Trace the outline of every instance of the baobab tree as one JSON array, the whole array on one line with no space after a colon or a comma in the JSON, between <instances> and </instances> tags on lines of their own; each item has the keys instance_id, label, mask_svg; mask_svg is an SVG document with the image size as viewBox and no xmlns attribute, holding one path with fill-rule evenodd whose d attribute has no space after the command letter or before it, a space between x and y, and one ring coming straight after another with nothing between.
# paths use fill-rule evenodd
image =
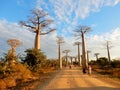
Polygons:
<instances>
[{"instance_id":1,"label":"baobab tree","mask_svg":"<svg viewBox=\"0 0 120 90\"><path fill-rule=\"evenodd\" d=\"M34 47L34 48L39 49L40 49L40 36L43 35L48 34L56 29L51 29L50 26L50 24L54 21L50 19L45 18L48 16L48 13L46 13L42 10L38 9L35 9L31 11L33 12L31 13L32 15L28 17L28 21L20 21L20 24L28 28L28 30L29 30L36 34L35 38Z\"/></svg>"},{"instance_id":2,"label":"baobab tree","mask_svg":"<svg viewBox=\"0 0 120 90\"><path fill-rule=\"evenodd\" d=\"M66 65L68 65L68 53L71 51L68 49L67 49L62 52L66 54Z\"/></svg>"},{"instance_id":3,"label":"baobab tree","mask_svg":"<svg viewBox=\"0 0 120 90\"><path fill-rule=\"evenodd\" d=\"M98 55L100 55L100 53L94 53L94 55L96 58L97 61L98 59Z\"/></svg>"},{"instance_id":4,"label":"baobab tree","mask_svg":"<svg viewBox=\"0 0 120 90\"><path fill-rule=\"evenodd\" d=\"M113 46L110 45L110 41L106 41L106 44L105 45L107 49L108 59L109 63L111 63L110 50Z\"/></svg>"},{"instance_id":5,"label":"baobab tree","mask_svg":"<svg viewBox=\"0 0 120 90\"><path fill-rule=\"evenodd\" d=\"M63 37L57 36L58 49L58 56L59 64L59 68L62 69L62 61L61 48L61 44L65 42L64 41Z\"/></svg>"},{"instance_id":6,"label":"baobab tree","mask_svg":"<svg viewBox=\"0 0 120 90\"><path fill-rule=\"evenodd\" d=\"M78 55L79 67L81 65L80 54L80 45L83 43L79 42L76 42L73 44L78 46Z\"/></svg>"},{"instance_id":7,"label":"baobab tree","mask_svg":"<svg viewBox=\"0 0 120 90\"><path fill-rule=\"evenodd\" d=\"M8 64L13 64L13 62L16 62L15 58L16 60L15 56L16 58L16 47L18 47L21 43L19 40L15 39L8 39L7 42L11 47L11 48L8 53L8 58L11 60L7 61L10 63Z\"/></svg>"},{"instance_id":8,"label":"baobab tree","mask_svg":"<svg viewBox=\"0 0 120 90\"><path fill-rule=\"evenodd\" d=\"M88 64L87 65L86 52L85 42L85 38L84 34L91 30L91 28L87 26L83 26L79 25L77 29L75 31L75 36L77 37L81 37L82 39L82 61L83 73L86 73L86 69Z\"/></svg>"}]
</instances>

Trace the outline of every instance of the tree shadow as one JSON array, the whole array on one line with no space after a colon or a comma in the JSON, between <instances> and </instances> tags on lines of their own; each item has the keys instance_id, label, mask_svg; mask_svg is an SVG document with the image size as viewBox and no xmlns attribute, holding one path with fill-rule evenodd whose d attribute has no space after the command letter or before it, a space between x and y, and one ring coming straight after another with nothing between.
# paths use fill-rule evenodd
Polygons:
<instances>
[{"instance_id":1,"label":"tree shadow","mask_svg":"<svg viewBox=\"0 0 120 90\"><path fill-rule=\"evenodd\" d=\"M120 88L116 88L106 87L100 86L102 87L83 87L71 88L66 88L54 89L47 89L50 90L120 90Z\"/></svg>"}]
</instances>

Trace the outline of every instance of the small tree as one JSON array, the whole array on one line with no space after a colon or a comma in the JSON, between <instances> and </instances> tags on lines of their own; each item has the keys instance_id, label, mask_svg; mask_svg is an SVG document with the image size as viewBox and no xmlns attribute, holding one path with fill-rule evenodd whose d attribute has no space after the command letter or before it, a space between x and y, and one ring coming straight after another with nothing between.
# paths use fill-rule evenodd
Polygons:
<instances>
[{"instance_id":1,"label":"small tree","mask_svg":"<svg viewBox=\"0 0 120 90\"><path fill-rule=\"evenodd\" d=\"M15 61L16 63L17 58L16 53L16 49L21 43L19 40L15 39L10 39L6 42L11 46L11 48L8 52L8 54L6 54L5 59L6 57L6 61L8 61L9 65L12 65Z\"/></svg>"},{"instance_id":2,"label":"small tree","mask_svg":"<svg viewBox=\"0 0 120 90\"><path fill-rule=\"evenodd\" d=\"M25 63L27 63L27 64L32 71L37 71L42 65L45 61L46 59L46 55L45 57L44 53L37 49L28 49L25 51L27 55L25 58L25 60L21 60Z\"/></svg>"},{"instance_id":3,"label":"small tree","mask_svg":"<svg viewBox=\"0 0 120 90\"><path fill-rule=\"evenodd\" d=\"M96 56L96 62L98 59L98 55L100 55L100 53L94 53L95 58Z\"/></svg>"}]
</instances>

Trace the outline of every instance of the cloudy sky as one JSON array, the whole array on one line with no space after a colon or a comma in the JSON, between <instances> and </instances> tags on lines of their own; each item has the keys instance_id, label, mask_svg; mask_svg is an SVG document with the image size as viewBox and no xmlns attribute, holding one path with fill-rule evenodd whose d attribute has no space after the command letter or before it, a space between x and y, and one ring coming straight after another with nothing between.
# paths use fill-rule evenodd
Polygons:
<instances>
[{"instance_id":1,"label":"cloudy sky","mask_svg":"<svg viewBox=\"0 0 120 90\"><path fill-rule=\"evenodd\" d=\"M57 50L56 35L60 35L64 37L65 42L62 46L62 50L69 49L72 51L68 54L72 56L77 56L77 47L72 44L76 41L81 41L81 39L76 39L73 34L74 30L80 25L86 25L90 27L91 27L91 32L90 32L85 35L86 45L86 49L91 51L90 55L90 59L95 59L94 54L95 53L100 53L99 57L107 57L107 53L105 44L106 40L110 41L109 45L113 47L110 50L111 57L112 59L120 57L120 0L0 0L0 57L2 56L5 51L6 53L8 49L9 50L10 46L8 45L6 41L11 38L16 38L22 41L22 45L18 48L17 49L17 53L19 53L23 54L26 49L34 47L34 38L35 34L27 30L19 25L19 21L23 20L27 20L27 16L31 15L30 14L30 10L35 8L39 8L49 13L49 17L54 20L53 26L57 29L57 31L41 37L41 50L46 54L48 58L57 58Z\"/></svg>"}]
</instances>

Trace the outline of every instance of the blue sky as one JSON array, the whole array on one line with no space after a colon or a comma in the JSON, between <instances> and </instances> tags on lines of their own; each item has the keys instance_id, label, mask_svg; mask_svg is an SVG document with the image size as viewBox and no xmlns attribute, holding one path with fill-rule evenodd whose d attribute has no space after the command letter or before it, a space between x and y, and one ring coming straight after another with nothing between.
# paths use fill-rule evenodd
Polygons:
<instances>
[{"instance_id":1,"label":"blue sky","mask_svg":"<svg viewBox=\"0 0 120 90\"><path fill-rule=\"evenodd\" d=\"M90 55L91 55L91 59L95 59L94 54L95 53L99 52L101 56L103 56L107 57L107 54L105 50L103 45L106 41L104 40L109 40L114 47L111 50L111 57L114 58L120 57L119 55L120 49L120 21L120 0L1 0L0 3L0 51L1 49L0 55L2 55L2 52L6 52L10 48L9 47L6 42L7 39L12 38L16 38L20 39L23 43L18 49L18 52L23 53L26 48L30 48L33 47L34 39L34 34L28 31L24 28L18 25L19 21L23 20L27 20L27 16L31 15L30 14L30 10L35 8L39 8L44 10L44 11L49 13L49 18L53 19L54 21L53 25L57 30L57 31L48 35L42 36L41 43L41 47L42 51L46 53L46 55L50 58L56 58L57 56L57 51L56 36L61 34L64 38L66 42L64 45L63 50L65 49L69 49L71 50L70 55L77 55L76 48L73 44L76 40L73 36L73 30L75 30L76 29L78 25L85 25L89 26L93 29L90 33L86 34L86 49L90 49L92 51Z\"/></svg>"}]
</instances>

